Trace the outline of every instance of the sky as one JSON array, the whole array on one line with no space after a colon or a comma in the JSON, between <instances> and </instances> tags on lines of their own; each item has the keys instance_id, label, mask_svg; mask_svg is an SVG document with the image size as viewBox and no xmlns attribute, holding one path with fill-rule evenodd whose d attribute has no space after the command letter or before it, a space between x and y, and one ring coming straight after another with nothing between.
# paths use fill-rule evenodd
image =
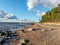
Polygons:
<instances>
[{"instance_id":1,"label":"sky","mask_svg":"<svg viewBox=\"0 0 60 45\"><path fill-rule=\"evenodd\" d=\"M42 18L42 14L43 15L48 11L55 7L59 4L60 0L52 0L46 1L48 0L0 0L0 19L2 17L2 19L14 19L27 20L38 21ZM3 16L1 16L2 14Z\"/></svg>"}]
</instances>

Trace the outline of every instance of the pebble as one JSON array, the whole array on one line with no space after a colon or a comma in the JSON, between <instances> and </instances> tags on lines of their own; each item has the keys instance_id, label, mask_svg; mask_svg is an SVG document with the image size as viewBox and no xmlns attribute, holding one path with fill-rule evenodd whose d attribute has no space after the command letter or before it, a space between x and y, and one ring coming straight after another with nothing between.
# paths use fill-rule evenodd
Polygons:
<instances>
[{"instance_id":1,"label":"pebble","mask_svg":"<svg viewBox=\"0 0 60 45\"><path fill-rule=\"evenodd\" d=\"M56 36L53 36L53 38L56 38Z\"/></svg>"},{"instance_id":2,"label":"pebble","mask_svg":"<svg viewBox=\"0 0 60 45\"><path fill-rule=\"evenodd\" d=\"M16 44L19 45L21 45L21 43Z\"/></svg>"},{"instance_id":3,"label":"pebble","mask_svg":"<svg viewBox=\"0 0 60 45\"><path fill-rule=\"evenodd\" d=\"M32 28L29 28L28 31L32 31Z\"/></svg>"},{"instance_id":4,"label":"pebble","mask_svg":"<svg viewBox=\"0 0 60 45\"><path fill-rule=\"evenodd\" d=\"M43 28L41 31L45 31Z\"/></svg>"},{"instance_id":5,"label":"pebble","mask_svg":"<svg viewBox=\"0 0 60 45\"><path fill-rule=\"evenodd\" d=\"M54 30L54 28L50 28L47 30Z\"/></svg>"},{"instance_id":6,"label":"pebble","mask_svg":"<svg viewBox=\"0 0 60 45\"><path fill-rule=\"evenodd\" d=\"M22 31L18 31L21 33L22 33Z\"/></svg>"},{"instance_id":7,"label":"pebble","mask_svg":"<svg viewBox=\"0 0 60 45\"><path fill-rule=\"evenodd\" d=\"M46 42L42 43L45 45L46 45Z\"/></svg>"}]
</instances>

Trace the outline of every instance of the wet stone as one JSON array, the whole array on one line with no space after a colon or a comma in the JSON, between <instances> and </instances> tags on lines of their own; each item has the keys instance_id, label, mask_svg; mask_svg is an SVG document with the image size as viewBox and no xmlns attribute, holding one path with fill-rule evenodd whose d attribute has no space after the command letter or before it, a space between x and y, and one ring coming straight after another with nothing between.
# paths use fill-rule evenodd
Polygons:
<instances>
[{"instance_id":1,"label":"wet stone","mask_svg":"<svg viewBox=\"0 0 60 45\"><path fill-rule=\"evenodd\" d=\"M1 45L7 43L8 43L17 39L17 37L14 33L10 31L5 31L7 32L0 32L1 36L0 34L0 43Z\"/></svg>"}]
</instances>

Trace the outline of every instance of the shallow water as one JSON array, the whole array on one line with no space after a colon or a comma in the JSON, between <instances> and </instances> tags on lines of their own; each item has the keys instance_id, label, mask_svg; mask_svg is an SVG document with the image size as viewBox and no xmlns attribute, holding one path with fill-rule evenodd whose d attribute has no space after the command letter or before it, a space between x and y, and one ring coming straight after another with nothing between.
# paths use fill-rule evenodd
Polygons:
<instances>
[{"instance_id":1,"label":"shallow water","mask_svg":"<svg viewBox=\"0 0 60 45\"><path fill-rule=\"evenodd\" d=\"M28 26L32 24L33 23L22 23L18 22L20 23L16 22L12 23L14 22L0 22L0 30L8 30L12 31L21 29L25 27L26 26Z\"/></svg>"}]
</instances>

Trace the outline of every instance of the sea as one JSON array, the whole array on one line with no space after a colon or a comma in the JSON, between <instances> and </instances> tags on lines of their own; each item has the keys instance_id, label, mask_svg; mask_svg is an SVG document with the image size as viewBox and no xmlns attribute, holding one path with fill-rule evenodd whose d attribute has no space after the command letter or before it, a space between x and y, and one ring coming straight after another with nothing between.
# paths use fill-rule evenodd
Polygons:
<instances>
[{"instance_id":1,"label":"sea","mask_svg":"<svg viewBox=\"0 0 60 45\"><path fill-rule=\"evenodd\" d=\"M9 31L13 31L22 29L27 26L30 26L36 23L29 22L31 23L25 22L0 22L0 32L1 30L4 31L2 30L7 31L8 30Z\"/></svg>"}]
</instances>

